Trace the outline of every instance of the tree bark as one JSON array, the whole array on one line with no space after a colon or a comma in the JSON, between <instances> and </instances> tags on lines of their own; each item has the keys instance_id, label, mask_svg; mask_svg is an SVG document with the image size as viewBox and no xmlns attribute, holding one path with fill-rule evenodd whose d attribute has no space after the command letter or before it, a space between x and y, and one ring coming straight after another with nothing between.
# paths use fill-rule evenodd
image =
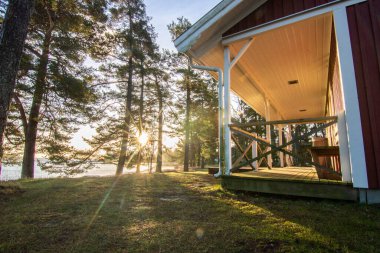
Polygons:
<instances>
[{"instance_id":1,"label":"tree bark","mask_svg":"<svg viewBox=\"0 0 380 253\"><path fill-rule=\"evenodd\" d=\"M143 124L144 124L143 120L144 100L144 89L145 83L144 79L145 75L144 70L143 61L141 61L141 81L140 96L139 103L140 101L139 110L139 134L141 135L143 131ZM142 158L142 146L139 142L139 147L137 160L136 173L140 173L141 162Z\"/></svg>"},{"instance_id":2,"label":"tree bark","mask_svg":"<svg viewBox=\"0 0 380 253\"><path fill-rule=\"evenodd\" d=\"M186 109L185 128L185 145L184 150L185 148L184 157L184 171L187 172L189 171L190 147L190 120L191 100L191 88L189 76L189 73L187 73L185 78L187 79L185 80L186 86ZM189 62L188 68L188 72L190 72L190 64Z\"/></svg>"},{"instance_id":3,"label":"tree bark","mask_svg":"<svg viewBox=\"0 0 380 253\"><path fill-rule=\"evenodd\" d=\"M1 173L3 153L3 146L4 136L9 108L15 86L15 82L25 40L27 36L28 26L34 3L34 0L14 0L9 2L7 10L0 34L0 173Z\"/></svg>"},{"instance_id":4,"label":"tree bark","mask_svg":"<svg viewBox=\"0 0 380 253\"><path fill-rule=\"evenodd\" d=\"M132 63L133 65L133 58L134 57L130 56L128 62L129 69L127 87L126 107L125 114L125 129L121 145L119 158L117 168L116 175L118 176L122 174L124 169L127 153L127 148L129 135L130 127L131 113L132 103L133 81L132 83L133 68Z\"/></svg>"},{"instance_id":5,"label":"tree bark","mask_svg":"<svg viewBox=\"0 0 380 253\"><path fill-rule=\"evenodd\" d=\"M46 32L43 44L43 49L38 68L36 81L35 88L33 96L32 105L30 110L28 123L26 132L24 150L23 160L22 167L22 178L34 178L34 168L36 148L36 143L40 110L44 95L46 91L46 83L47 69L49 60L50 48L53 26L51 22L50 27Z\"/></svg>"},{"instance_id":6,"label":"tree bark","mask_svg":"<svg viewBox=\"0 0 380 253\"><path fill-rule=\"evenodd\" d=\"M157 159L156 172L161 173L162 171L162 164L163 144L163 98L161 88L158 82L157 77L156 79L156 86L158 98L159 106L158 125L158 144Z\"/></svg>"},{"instance_id":7,"label":"tree bark","mask_svg":"<svg viewBox=\"0 0 380 253\"><path fill-rule=\"evenodd\" d=\"M130 126L131 114L132 104L133 82L132 78L133 74L133 43L129 41L129 49L131 53L128 60L128 71L127 94L126 101L125 120L125 128L121 145L119 158L116 172L116 176L122 175L124 169L127 153L127 148L129 136ZM133 22L132 13L128 13L129 17L128 16L129 22L129 39L133 39ZM127 2L128 8L130 8L129 2Z\"/></svg>"},{"instance_id":8,"label":"tree bark","mask_svg":"<svg viewBox=\"0 0 380 253\"><path fill-rule=\"evenodd\" d=\"M197 146L198 158L198 162L197 166L200 167L201 167L201 163L202 157L201 152L202 148L201 147L201 143L198 137L197 140Z\"/></svg>"}]
</instances>

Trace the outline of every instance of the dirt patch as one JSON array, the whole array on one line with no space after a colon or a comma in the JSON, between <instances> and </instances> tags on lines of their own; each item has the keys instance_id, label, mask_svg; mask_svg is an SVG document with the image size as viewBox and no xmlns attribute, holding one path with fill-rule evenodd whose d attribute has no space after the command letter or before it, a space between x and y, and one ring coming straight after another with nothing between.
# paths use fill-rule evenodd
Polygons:
<instances>
[{"instance_id":1,"label":"dirt patch","mask_svg":"<svg viewBox=\"0 0 380 253\"><path fill-rule=\"evenodd\" d=\"M17 196L22 194L22 193L26 191L22 190L19 186L12 186L4 185L0 185L0 199L5 200L9 199L11 197Z\"/></svg>"},{"instance_id":2,"label":"dirt patch","mask_svg":"<svg viewBox=\"0 0 380 253\"><path fill-rule=\"evenodd\" d=\"M168 197L164 198L160 198L161 201L170 202L176 202L183 201L183 199L179 197Z\"/></svg>"}]
</instances>

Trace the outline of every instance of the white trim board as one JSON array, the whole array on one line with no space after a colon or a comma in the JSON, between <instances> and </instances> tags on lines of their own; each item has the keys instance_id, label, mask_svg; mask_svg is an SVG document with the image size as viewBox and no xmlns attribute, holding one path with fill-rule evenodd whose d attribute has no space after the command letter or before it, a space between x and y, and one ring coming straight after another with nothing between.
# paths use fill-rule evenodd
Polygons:
<instances>
[{"instance_id":1,"label":"white trim board","mask_svg":"<svg viewBox=\"0 0 380 253\"><path fill-rule=\"evenodd\" d=\"M241 40L247 39L265 32L272 30L294 23L307 19L320 15L335 11L336 10L344 8L348 6L367 1L368 0L344 0L340 1L328 3L311 9L309 9L301 12L279 19L243 31L227 36L222 39L222 45L228 45Z\"/></svg>"},{"instance_id":2,"label":"white trim board","mask_svg":"<svg viewBox=\"0 0 380 253\"><path fill-rule=\"evenodd\" d=\"M177 38L176 38L174 42L175 46L177 46L187 39L194 33L198 30L202 29L202 27L206 26L208 22L213 19L224 10L230 11L235 5L240 4L241 1L242 3L242 0L237 1L236 0L234 5L230 5L235 2L233 1L235 0L225 0L221 2L207 13L194 24L186 31Z\"/></svg>"},{"instance_id":3,"label":"white trim board","mask_svg":"<svg viewBox=\"0 0 380 253\"><path fill-rule=\"evenodd\" d=\"M246 16L253 11L258 8L268 0L260 0L256 1L247 8L245 8L241 14L234 17L229 22L229 23L220 27L220 21L228 14L236 8L247 0L224 0L198 21L188 30L180 36L174 41L175 46L179 52L184 53L192 49L192 48L202 36L202 34L212 27L214 25L218 24L217 30L220 30L212 41L213 41L212 45L218 44L221 39L224 32L240 21L242 16ZM202 45L208 48L207 45Z\"/></svg>"}]
</instances>

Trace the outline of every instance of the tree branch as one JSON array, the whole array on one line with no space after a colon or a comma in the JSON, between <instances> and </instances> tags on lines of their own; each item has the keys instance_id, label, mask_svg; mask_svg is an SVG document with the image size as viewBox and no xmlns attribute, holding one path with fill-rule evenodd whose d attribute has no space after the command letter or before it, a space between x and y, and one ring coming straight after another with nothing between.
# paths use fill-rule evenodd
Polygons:
<instances>
[{"instance_id":1,"label":"tree branch","mask_svg":"<svg viewBox=\"0 0 380 253\"><path fill-rule=\"evenodd\" d=\"M21 101L16 93L14 93L13 97L20 114L22 122L24 132L25 138L26 136L28 124L26 114L23 105Z\"/></svg>"},{"instance_id":2,"label":"tree branch","mask_svg":"<svg viewBox=\"0 0 380 253\"><path fill-rule=\"evenodd\" d=\"M24 47L26 49L35 55L39 58L42 56L40 53L31 46L27 44L25 44Z\"/></svg>"}]
</instances>

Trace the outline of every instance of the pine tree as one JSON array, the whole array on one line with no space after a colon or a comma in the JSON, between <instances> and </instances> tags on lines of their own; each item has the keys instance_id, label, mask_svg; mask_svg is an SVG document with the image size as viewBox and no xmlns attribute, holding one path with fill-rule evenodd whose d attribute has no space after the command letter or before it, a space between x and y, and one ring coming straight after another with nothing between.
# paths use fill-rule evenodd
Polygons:
<instances>
[{"instance_id":1,"label":"pine tree","mask_svg":"<svg viewBox=\"0 0 380 253\"><path fill-rule=\"evenodd\" d=\"M218 121L217 114L217 86L215 81L206 73L192 70L188 70L189 65L186 57L179 57L177 53L171 56L170 76L175 77L170 91L172 98L173 110L170 111L171 129L172 136L178 137L180 141L175 155L185 161L187 156L188 166L198 166L203 167L206 162L213 163L217 156L216 150L218 141L218 137L216 125ZM184 104L190 105L191 113L187 113L189 108ZM186 142L188 146L186 149Z\"/></svg>"},{"instance_id":2,"label":"pine tree","mask_svg":"<svg viewBox=\"0 0 380 253\"><path fill-rule=\"evenodd\" d=\"M117 53L117 57L122 63L117 67L120 79L124 77L120 75L126 74L128 79L127 83L125 100L124 117L122 128L124 133L121 142L116 175L122 175L127 158L128 142L130 137L132 116L132 102L135 83L134 80L139 60L144 61L143 57L144 53L153 51L155 46L153 40L152 28L149 24L149 19L146 15L145 6L141 0L118 0L114 2L115 6L110 10L113 16L113 20L118 22L113 25L117 28L118 45L121 50Z\"/></svg>"},{"instance_id":3,"label":"pine tree","mask_svg":"<svg viewBox=\"0 0 380 253\"><path fill-rule=\"evenodd\" d=\"M0 173L1 173L3 153L4 134L7 122L7 117L15 86L15 82L24 44L27 34L29 21L33 7L34 0L14 0L9 2L9 4L4 19L1 18L0 45L0 126ZM0 6L1 10L6 6Z\"/></svg>"},{"instance_id":4,"label":"pine tree","mask_svg":"<svg viewBox=\"0 0 380 253\"><path fill-rule=\"evenodd\" d=\"M72 134L76 129L75 123L80 123L82 118L78 116L90 113L90 104L96 100L96 91L91 85L93 78L91 69L83 67L83 63L88 55L100 53L102 48L97 46L102 23L106 20L102 7L103 0L92 2L76 0L53 0L47 1L37 0L35 5L36 11L31 20L29 33L25 47L23 59L23 67L18 78L17 91L15 99L20 115L20 120L24 130L24 152L22 166L22 177L34 177L34 167L36 152L44 153L52 164L69 163L69 155L72 150L68 143ZM37 139L41 145L37 146ZM38 128L42 130L39 134Z\"/></svg>"},{"instance_id":5,"label":"pine tree","mask_svg":"<svg viewBox=\"0 0 380 253\"><path fill-rule=\"evenodd\" d=\"M192 72L190 66L190 60L178 55L178 57L182 57L182 60L187 62L183 69L178 69L178 73L179 72L183 74L183 82L185 87L186 93L186 107L185 126L185 130L184 153L184 171L187 172L189 171L190 149L190 128L191 106L191 78ZM184 32L191 27L191 24L186 18L182 17L177 19L177 22L172 22L168 27L172 37L172 40L176 39L179 36Z\"/></svg>"},{"instance_id":6,"label":"pine tree","mask_svg":"<svg viewBox=\"0 0 380 253\"><path fill-rule=\"evenodd\" d=\"M149 23L150 18L146 16L145 7L144 3L140 0L114 0L109 6L110 17L107 29L111 31L115 39L108 55L103 62L101 69L104 76L104 83L108 83L109 87L105 90L98 108L97 134L92 138L87 141L91 148L88 152L88 156L98 155L102 159L108 162L117 164L116 175L122 174L125 166L130 166L132 163L137 162L137 172L140 168L139 165L143 158L143 153L144 147L140 145L137 138L146 128L147 109L146 93L148 88L147 81L149 78L148 68L148 63L153 56L157 47L154 42L155 36L153 28ZM101 150L103 154L99 154Z\"/></svg>"},{"instance_id":7,"label":"pine tree","mask_svg":"<svg viewBox=\"0 0 380 253\"><path fill-rule=\"evenodd\" d=\"M157 137L157 151L156 168L156 172L160 173L162 172L163 156L163 139L164 125L165 107L168 106L169 92L168 88L169 84L174 81L170 77L170 57L172 57L169 51L163 51L156 60L154 65L152 67L151 72L154 80L153 80L155 91L155 95L158 106L157 111L158 116Z\"/></svg>"}]
</instances>

